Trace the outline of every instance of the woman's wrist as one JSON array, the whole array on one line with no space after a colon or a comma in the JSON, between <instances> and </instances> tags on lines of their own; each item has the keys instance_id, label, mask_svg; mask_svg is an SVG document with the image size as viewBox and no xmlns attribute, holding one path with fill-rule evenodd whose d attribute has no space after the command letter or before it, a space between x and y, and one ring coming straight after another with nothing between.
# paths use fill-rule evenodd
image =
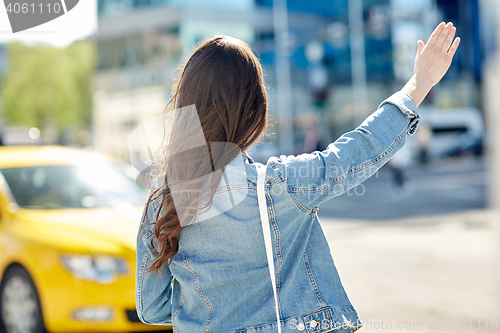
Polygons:
<instances>
[{"instance_id":1,"label":"woman's wrist","mask_svg":"<svg viewBox=\"0 0 500 333\"><path fill-rule=\"evenodd\" d=\"M417 76L415 73L401 90L403 92L407 94L412 97L418 107L420 105L434 85L431 79L427 77Z\"/></svg>"}]
</instances>

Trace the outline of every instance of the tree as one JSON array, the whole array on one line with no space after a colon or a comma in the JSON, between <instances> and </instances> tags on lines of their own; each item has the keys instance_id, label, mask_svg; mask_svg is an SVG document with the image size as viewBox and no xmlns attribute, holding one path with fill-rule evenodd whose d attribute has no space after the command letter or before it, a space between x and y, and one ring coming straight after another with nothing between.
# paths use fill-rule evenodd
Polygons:
<instances>
[{"instance_id":1,"label":"tree","mask_svg":"<svg viewBox=\"0 0 500 333\"><path fill-rule=\"evenodd\" d=\"M3 92L6 125L15 125L31 127L37 127L43 130L52 127L56 129L59 138L64 131L71 130L77 132L90 129L91 123L92 98L91 93L91 81L95 66L95 44L90 41L79 41L64 49L60 49L45 45L29 46L18 43L8 44L7 49L7 72L4 79Z\"/></svg>"}]
</instances>

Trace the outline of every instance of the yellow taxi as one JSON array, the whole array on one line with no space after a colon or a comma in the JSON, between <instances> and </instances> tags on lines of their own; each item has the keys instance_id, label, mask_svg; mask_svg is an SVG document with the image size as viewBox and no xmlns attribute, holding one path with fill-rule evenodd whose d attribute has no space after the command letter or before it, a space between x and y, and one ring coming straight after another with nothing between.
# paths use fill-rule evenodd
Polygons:
<instances>
[{"instance_id":1,"label":"yellow taxi","mask_svg":"<svg viewBox=\"0 0 500 333\"><path fill-rule=\"evenodd\" d=\"M135 262L136 238L146 194L139 186L108 158L90 151L54 146L0 146L0 330L9 333L68 332L132 332L158 330L163 328L141 324L135 311Z\"/></svg>"}]
</instances>

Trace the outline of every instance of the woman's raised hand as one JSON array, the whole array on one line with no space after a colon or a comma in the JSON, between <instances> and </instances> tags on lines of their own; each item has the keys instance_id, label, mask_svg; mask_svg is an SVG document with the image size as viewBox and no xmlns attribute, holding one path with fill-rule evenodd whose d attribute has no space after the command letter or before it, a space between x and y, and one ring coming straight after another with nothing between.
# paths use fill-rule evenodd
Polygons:
<instances>
[{"instance_id":1,"label":"woman's raised hand","mask_svg":"<svg viewBox=\"0 0 500 333\"><path fill-rule=\"evenodd\" d=\"M438 25L428 40L427 44L424 44L422 40L417 41L419 45L415 61L414 72L418 80L430 80L432 86L436 85L443 77L449 68L456 51L460 43L460 38L455 38L456 29L451 22L447 24L443 22Z\"/></svg>"},{"instance_id":2,"label":"woman's raised hand","mask_svg":"<svg viewBox=\"0 0 500 333\"><path fill-rule=\"evenodd\" d=\"M460 37L455 38L456 29L451 22L447 24L443 22L436 27L436 28L425 45L420 39L417 44L419 45L415 61L414 72L413 76L403 88L402 91L406 93L412 97L418 107L431 89L434 86L441 80L448 70L450 66L456 51L460 43Z\"/></svg>"}]
</instances>

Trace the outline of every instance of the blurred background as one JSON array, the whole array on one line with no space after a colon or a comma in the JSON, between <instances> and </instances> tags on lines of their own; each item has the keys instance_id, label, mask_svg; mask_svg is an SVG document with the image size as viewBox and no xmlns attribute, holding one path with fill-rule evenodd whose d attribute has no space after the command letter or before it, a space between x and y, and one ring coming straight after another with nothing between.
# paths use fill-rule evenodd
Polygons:
<instances>
[{"instance_id":1,"label":"blurred background","mask_svg":"<svg viewBox=\"0 0 500 333\"><path fill-rule=\"evenodd\" d=\"M499 314L499 247L498 209L500 205L500 139L496 131L500 101L499 4L497 0L231 0L100 0L94 2L88 21L95 23L85 36L61 40L57 34L42 37L28 34L17 39L0 39L0 129L3 145L60 145L90 149L130 163L128 137L135 128L161 114L169 98L179 64L201 39L218 33L240 37L253 47L265 70L270 104L271 124L266 141L251 149L250 155L263 163L269 156L301 153L324 149L343 133L353 129L386 98L400 89L412 75L418 38L426 41L439 21L453 22L462 41L449 72L431 92L420 108L421 122L417 132L391 162L365 183L322 205L319 213L343 278L358 310L374 322L383 320L423 322L423 329L406 328L401 331L438 332L452 328L452 320L467 320L461 331L473 332L487 330L484 325L489 320L489 330L498 328ZM439 329L430 326L437 320ZM414 287L421 282L427 287ZM450 327L443 326L448 318Z\"/></svg>"},{"instance_id":2,"label":"blurred background","mask_svg":"<svg viewBox=\"0 0 500 333\"><path fill-rule=\"evenodd\" d=\"M386 98L399 89L411 77L418 38L426 40L438 22L451 20L456 25L462 44L448 73L440 84L432 90L420 109L422 120L418 134L410 139L407 146L379 176L356 191L365 195L355 201L366 203L367 210L353 210L347 197L327 208L344 217L381 219L406 215L435 213L486 207L485 148L488 144L485 110L485 78L490 60L496 55L497 39L494 10L495 2L486 0L422 0L410 2L399 0L337 0L305 2L301 1L243 0L239 1L99 0L95 5L98 19L88 38L71 43L56 36L44 37L43 41L30 40L28 45L11 41L0 46L1 103L0 128L23 127L40 129L39 140L44 143L89 147L129 162L128 136L134 128L160 114L169 99L177 68L196 43L205 37L221 33L236 36L251 44L264 66L268 85L272 126L265 142L250 151L259 162L278 154L296 154L322 149L343 133L354 128ZM400 204L401 212L385 209L383 200L394 200L404 196L413 196L411 205ZM371 190L373 182L374 187L387 193L383 197Z\"/></svg>"}]
</instances>

